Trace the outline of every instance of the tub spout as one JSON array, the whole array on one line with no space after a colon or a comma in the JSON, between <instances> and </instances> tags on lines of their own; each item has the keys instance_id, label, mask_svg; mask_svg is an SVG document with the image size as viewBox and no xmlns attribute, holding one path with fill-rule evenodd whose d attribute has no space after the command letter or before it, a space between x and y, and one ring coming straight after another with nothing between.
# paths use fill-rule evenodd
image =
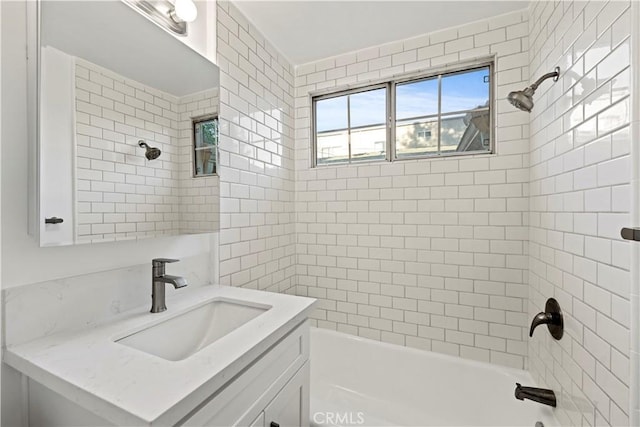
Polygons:
<instances>
[{"instance_id":1,"label":"tub spout","mask_svg":"<svg viewBox=\"0 0 640 427\"><path fill-rule=\"evenodd\" d=\"M516 383L515 395L516 399L521 400L527 399L543 404L554 407L556 407L556 400L555 393L552 391L554 390L531 387L523 387L520 383Z\"/></svg>"}]
</instances>

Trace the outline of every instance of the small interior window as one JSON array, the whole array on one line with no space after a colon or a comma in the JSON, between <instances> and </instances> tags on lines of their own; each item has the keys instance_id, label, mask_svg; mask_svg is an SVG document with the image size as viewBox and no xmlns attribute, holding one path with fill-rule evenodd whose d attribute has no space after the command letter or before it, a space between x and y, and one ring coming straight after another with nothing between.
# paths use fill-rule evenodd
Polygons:
<instances>
[{"instance_id":1,"label":"small interior window","mask_svg":"<svg viewBox=\"0 0 640 427\"><path fill-rule=\"evenodd\" d=\"M217 174L217 160L218 138L219 134L218 129L218 116L199 119L193 121L194 147L194 177L208 176Z\"/></svg>"}]
</instances>

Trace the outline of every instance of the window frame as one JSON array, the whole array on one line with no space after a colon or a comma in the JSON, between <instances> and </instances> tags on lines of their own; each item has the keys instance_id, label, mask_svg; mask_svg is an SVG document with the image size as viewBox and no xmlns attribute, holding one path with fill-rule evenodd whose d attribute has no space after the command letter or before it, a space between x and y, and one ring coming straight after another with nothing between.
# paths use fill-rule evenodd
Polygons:
<instances>
[{"instance_id":1,"label":"window frame","mask_svg":"<svg viewBox=\"0 0 640 427\"><path fill-rule=\"evenodd\" d=\"M204 178L218 175L219 145L219 130L220 120L218 114L210 114L208 115L200 116L191 118L191 124L192 144L191 148L192 156L192 178ZM217 128L218 132L215 148L215 153L214 172L206 174L197 174L197 167L196 162L197 158L196 153L200 151L212 150L212 147L196 147L196 126L203 123L217 120L218 124Z\"/></svg>"},{"instance_id":2,"label":"window frame","mask_svg":"<svg viewBox=\"0 0 640 427\"><path fill-rule=\"evenodd\" d=\"M408 74L394 78L342 90L314 94L310 94L311 110L310 138L311 144L311 168L333 166L340 166L356 164L390 162L411 160L432 159L447 157L488 155L496 154L495 135L496 131L495 120L496 111L495 84L495 58L484 59L468 62L452 64L425 72ZM398 157L396 147L396 85L431 79L436 77L441 81L444 76L473 71L482 68L489 68L489 113L490 133L488 150L458 152L456 151ZM351 146L349 138L349 161L322 164L317 161L318 148L316 126L316 103L321 100L335 98L352 94L374 90L386 87L386 136L385 159L361 160L354 161L351 157ZM438 100L438 114L434 115L438 120L438 139L440 144L441 134L442 118L467 111L441 113L441 107L442 95L439 81Z\"/></svg>"}]
</instances>

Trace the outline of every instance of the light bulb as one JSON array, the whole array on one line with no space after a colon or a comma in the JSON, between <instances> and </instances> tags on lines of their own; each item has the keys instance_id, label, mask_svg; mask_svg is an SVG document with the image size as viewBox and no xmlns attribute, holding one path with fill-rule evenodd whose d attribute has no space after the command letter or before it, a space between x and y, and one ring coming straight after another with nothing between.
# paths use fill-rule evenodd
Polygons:
<instances>
[{"instance_id":1,"label":"light bulb","mask_svg":"<svg viewBox=\"0 0 640 427\"><path fill-rule=\"evenodd\" d=\"M176 0L174 8L175 15L180 21L187 22L193 22L197 17L197 8L193 0Z\"/></svg>"}]
</instances>

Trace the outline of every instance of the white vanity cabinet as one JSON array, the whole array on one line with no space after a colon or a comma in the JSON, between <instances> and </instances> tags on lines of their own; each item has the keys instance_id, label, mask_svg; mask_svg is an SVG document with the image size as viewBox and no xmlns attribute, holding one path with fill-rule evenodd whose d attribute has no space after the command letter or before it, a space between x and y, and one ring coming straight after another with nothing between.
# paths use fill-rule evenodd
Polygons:
<instances>
[{"instance_id":1,"label":"white vanity cabinet","mask_svg":"<svg viewBox=\"0 0 640 427\"><path fill-rule=\"evenodd\" d=\"M246 424L247 418L243 417L233 426L244 427L300 427L309 425L309 362L306 362L289 381L282 389L281 388L269 403L252 422ZM215 418L202 424L208 426L225 426L228 424L223 424ZM260 408L262 401L255 406Z\"/></svg>"},{"instance_id":2,"label":"white vanity cabinet","mask_svg":"<svg viewBox=\"0 0 640 427\"><path fill-rule=\"evenodd\" d=\"M309 427L310 334L308 317L315 303L315 299L228 286L205 286L184 291L170 301L170 309L161 313L149 314L147 305L120 314L111 321L99 326L53 334L19 344L7 346L3 361L24 375L24 391L29 406L23 410L28 425L55 426L218 426ZM152 349L123 344L123 339L159 329L164 333L150 341L158 346ZM224 301L228 310L214 316L193 316L206 307L219 309ZM231 327L252 307L262 309L260 313L239 326ZM184 358L168 357L166 349L183 351ZM194 339L180 341L180 333ZM220 331L220 336L208 335L210 331ZM209 345L203 339L213 337Z\"/></svg>"},{"instance_id":3,"label":"white vanity cabinet","mask_svg":"<svg viewBox=\"0 0 640 427\"><path fill-rule=\"evenodd\" d=\"M255 359L237 361L246 365L239 373L229 379L226 384L205 399L189 396L168 411L184 411L188 412L174 425L180 426L261 427L309 427L309 383L310 379L309 362L309 322L305 320ZM31 425L64 426L101 425L119 425L114 422L98 416L30 379L29 417ZM155 421L141 425L161 426L167 423L160 421Z\"/></svg>"},{"instance_id":4,"label":"white vanity cabinet","mask_svg":"<svg viewBox=\"0 0 640 427\"><path fill-rule=\"evenodd\" d=\"M196 427L200 426L277 427L300 427L309 425L309 326L307 321L295 329L250 366L227 386L201 404L181 425Z\"/></svg>"}]
</instances>

